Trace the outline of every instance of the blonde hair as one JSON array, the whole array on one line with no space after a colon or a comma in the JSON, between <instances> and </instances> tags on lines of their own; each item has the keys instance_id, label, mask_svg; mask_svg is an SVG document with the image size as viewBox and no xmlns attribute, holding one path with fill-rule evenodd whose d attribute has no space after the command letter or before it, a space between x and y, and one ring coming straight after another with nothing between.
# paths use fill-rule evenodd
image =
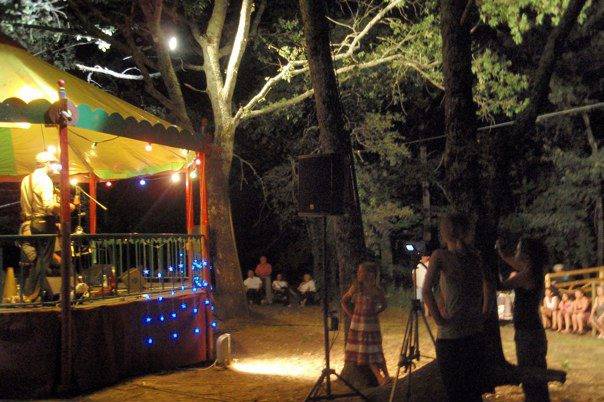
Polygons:
<instances>
[{"instance_id":1,"label":"blonde hair","mask_svg":"<svg viewBox=\"0 0 604 402\"><path fill-rule=\"evenodd\" d=\"M372 296L375 296L379 291L378 279L379 267L377 263L370 261L365 261L360 263L357 269L357 274L360 269L364 269L367 273L373 275L373 280L360 282L357 275L354 281L352 286L354 287L356 292L359 293Z\"/></svg>"}]
</instances>

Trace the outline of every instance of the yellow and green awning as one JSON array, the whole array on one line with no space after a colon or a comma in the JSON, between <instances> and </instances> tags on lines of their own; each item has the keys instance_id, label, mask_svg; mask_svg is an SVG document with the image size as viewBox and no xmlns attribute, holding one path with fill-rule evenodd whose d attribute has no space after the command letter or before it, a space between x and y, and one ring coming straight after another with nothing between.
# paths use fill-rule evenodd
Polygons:
<instances>
[{"instance_id":1,"label":"yellow and green awning","mask_svg":"<svg viewBox=\"0 0 604 402\"><path fill-rule=\"evenodd\" d=\"M93 173L104 180L119 179L179 170L194 159L194 151L201 149L202 141L200 137L179 128L37 58L18 46L9 43L0 35L0 177L5 179L13 177L17 179L31 172L35 165L35 155L51 146L58 146L58 131L55 125L47 125L46 113L51 104L58 100L57 80L64 79L68 98L74 103L78 110L79 118L76 125L69 127L70 174L84 174ZM147 143L153 144L152 152L145 150Z\"/></svg>"}]
</instances>

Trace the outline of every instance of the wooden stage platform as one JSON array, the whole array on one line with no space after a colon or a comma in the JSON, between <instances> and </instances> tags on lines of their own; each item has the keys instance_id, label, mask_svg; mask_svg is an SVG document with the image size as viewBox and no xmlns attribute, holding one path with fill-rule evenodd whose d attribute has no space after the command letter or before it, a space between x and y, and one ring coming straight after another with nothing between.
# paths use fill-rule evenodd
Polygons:
<instances>
[{"instance_id":1,"label":"wooden stage platform","mask_svg":"<svg viewBox=\"0 0 604 402\"><path fill-rule=\"evenodd\" d=\"M69 394L76 394L86 392L113 384L132 376L197 364L211 360L213 352L212 302L205 291L178 290L144 295L94 301L74 307L72 316L73 346L72 350L73 374ZM37 307L33 308L0 308L0 398L41 398L57 395L60 374L61 328L59 307Z\"/></svg>"}]
</instances>

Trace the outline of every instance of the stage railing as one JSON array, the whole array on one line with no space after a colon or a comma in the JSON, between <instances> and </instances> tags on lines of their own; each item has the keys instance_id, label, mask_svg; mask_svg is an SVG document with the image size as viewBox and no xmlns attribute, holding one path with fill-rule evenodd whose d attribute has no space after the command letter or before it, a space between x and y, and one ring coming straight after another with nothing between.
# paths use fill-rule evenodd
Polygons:
<instances>
[{"instance_id":1,"label":"stage railing","mask_svg":"<svg viewBox=\"0 0 604 402\"><path fill-rule=\"evenodd\" d=\"M207 273L209 270L202 271L206 264L202 259L203 235L119 233L117 234L71 234L71 246L72 264L70 273L72 301L78 303L109 298L143 295L210 286L211 279ZM47 270L46 277L52 293L44 299L28 300L24 288L29 274L36 264L36 246L49 241L57 243L57 235L43 235L21 236L0 235L0 291L2 295L0 307L18 307L58 303L60 288L60 251L55 247L56 254Z\"/></svg>"}]
</instances>

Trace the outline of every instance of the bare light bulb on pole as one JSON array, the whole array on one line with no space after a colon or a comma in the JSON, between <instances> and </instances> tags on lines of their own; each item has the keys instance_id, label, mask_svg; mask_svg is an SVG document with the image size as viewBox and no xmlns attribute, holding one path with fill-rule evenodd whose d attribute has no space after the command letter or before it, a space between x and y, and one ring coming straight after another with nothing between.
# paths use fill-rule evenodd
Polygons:
<instances>
[{"instance_id":1,"label":"bare light bulb on pole","mask_svg":"<svg viewBox=\"0 0 604 402\"><path fill-rule=\"evenodd\" d=\"M172 174L170 179L172 183L176 183L180 182L181 178L181 174L176 172Z\"/></svg>"},{"instance_id":2,"label":"bare light bulb on pole","mask_svg":"<svg viewBox=\"0 0 604 402\"><path fill-rule=\"evenodd\" d=\"M178 41L176 36L171 36L168 41L168 47L170 51L174 51L177 49L178 45Z\"/></svg>"},{"instance_id":3,"label":"bare light bulb on pole","mask_svg":"<svg viewBox=\"0 0 604 402\"><path fill-rule=\"evenodd\" d=\"M192 171L191 171L189 175L191 179L196 179L198 175L197 176L197 172L198 171L194 170Z\"/></svg>"},{"instance_id":4,"label":"bare light bulb on pole","mask_svg":"<svg viewBox=\"0 0 604 402\"><path fill-rule=\"evenodd\" d=\"M71 178L69 181L71 185L72 186L76 186L78 183L78 179L74 177L75 178Z\"/></svg>"},{"instance_id":5,"label":"bare light bulb on pole","mask_svg":"<svg viewBox=\"0 0 604 402\"><path fill-rule=\"evenodd\" d=\"M147 143L145 146L145 151L150 152L151 152L153 148L152 147L151 143Z\"/></svg>"}]
</instances>

